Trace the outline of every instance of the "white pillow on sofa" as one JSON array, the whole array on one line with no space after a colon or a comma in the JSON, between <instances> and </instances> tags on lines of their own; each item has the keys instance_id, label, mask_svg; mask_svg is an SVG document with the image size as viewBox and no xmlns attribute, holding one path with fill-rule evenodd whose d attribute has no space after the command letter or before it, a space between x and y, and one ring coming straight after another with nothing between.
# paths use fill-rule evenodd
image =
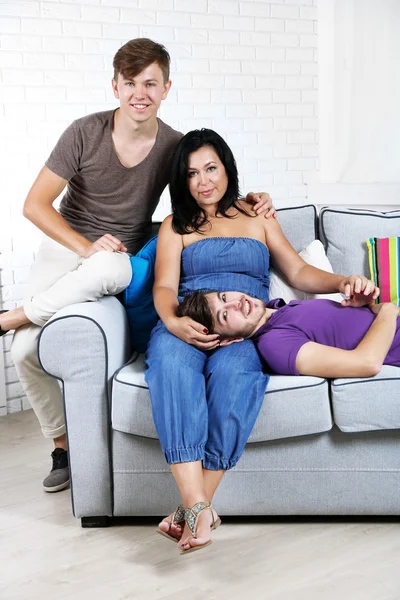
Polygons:
<instances>
[{"instance_id":1,"label":"white pillow on sofa","mask_svg":"<svg viewBox=\"0 0 400 600\"><path fill-rule=\"evenodd\" d=\"M291 287L284 279L284 278L272 268L270 270L270 282L269 295L271 299L278 298L283 298L287 304L290 300L317 299L323 298L332 300L340 303L344 299L340 293L324 294L310 294L303 292ZM307 264L328 272L333 273L332 267L327 257L322 243L318 240L314 240L304 249L298 254Z\"/></svg>"}]
</instances>

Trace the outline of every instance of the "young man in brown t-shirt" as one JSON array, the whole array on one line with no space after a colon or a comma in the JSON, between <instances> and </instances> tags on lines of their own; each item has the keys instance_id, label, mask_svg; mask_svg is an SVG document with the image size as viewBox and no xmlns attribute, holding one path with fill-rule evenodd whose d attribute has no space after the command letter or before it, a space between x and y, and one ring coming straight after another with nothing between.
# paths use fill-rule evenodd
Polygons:
<instances>
[{"instance_id":1,"label":"young man in brown t-shirt","mask_svg":"<svg viewBox=\"0 0 400 600\"><path fill-rule=\"evenodd\" d=\"M22 385L41 425L43 435L54 440L53 467L43 483L45 491L58 491L68 486L69 478L67 443L61 393L57 382L42 371L38 363L37 342L41 327L62 307L78 302L96 300L105 295L116 295L129 284L131 277L129 255L137 252L150 228L152 215L168 182L172 156L182 135L156 117L161 103L168 95L171 84L169 77L170 56L162 45L144 38L129 41L114 56L113 92L120 104L119 108L86 116L72 123L62 135L31 188L24 205L24 215L43 231L45 235L32 267L27 297L20 308L0 314L0 334L16 329L12 346L12 356ZM256 210L271 203L268 195L261 197L255 195L249 198ZM58 212L52 204L67 186Z\"/></svg>"}]
</instances>

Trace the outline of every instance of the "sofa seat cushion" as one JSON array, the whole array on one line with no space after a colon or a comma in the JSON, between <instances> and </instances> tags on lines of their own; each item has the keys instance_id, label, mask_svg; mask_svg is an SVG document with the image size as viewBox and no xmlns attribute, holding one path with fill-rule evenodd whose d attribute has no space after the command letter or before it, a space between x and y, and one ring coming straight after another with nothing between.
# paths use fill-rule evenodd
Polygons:
<instances>
[{"instance_id":1,"label":"sofa seat cushion","mask_svg":"<svg viewBox=\"0 0 400 600\"><path fill-rule=\"evenodd\" d=\"M375 430L381 430L400 429L400 368L398 367L384 365L380 373L375 376L367 378L349 378L332 380L331 384L334 421L343 432L363 432Z\"/></svg>"},{"instance_id":2,"label":"sofa seat cushion","mask_svg":"<svg viewBox=\"0 0 400 600\"><path fill-rule=\"evenodd\" d=\"M265 400L248 442L260 442L323 432L331 429L332 423L327 380L312 377L272 376L265 395ZM112 401L112 428L119 431L149 438L158 438L153 421L149 391L144 376L144 355L140 354L115 374L113 382Z\"/></svg>"}]
</instances>

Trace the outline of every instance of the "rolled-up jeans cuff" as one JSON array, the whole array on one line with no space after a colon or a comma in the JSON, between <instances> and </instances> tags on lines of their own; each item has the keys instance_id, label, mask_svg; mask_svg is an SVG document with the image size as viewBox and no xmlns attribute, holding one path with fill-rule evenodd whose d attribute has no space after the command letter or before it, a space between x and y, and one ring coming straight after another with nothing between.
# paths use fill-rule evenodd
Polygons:
<instances>
[{"instance_id":1,"label":"rolled-up jeans cuff","mask_svg":"<svg viewBox=\"0 0 400 600\"><path fill-rule=\"evenodd\" d=\"M45 320L40 319L35 313L32 306L32 297L28 298L25 298L23 302L23 309L26 316L32 323L41 327L45 325L47 321Z\"/></svg>"},{"instance_id":2,"label":"rolled-up jeans cuff","mask_svg":"<svg viewBox=\"0 0 400 600\"><path fill-rule=\"evenodd\" d=\"M203 460L204 456L204 446L197 446L195 447L179 448L173 449L169 449L164 452L165 457L168 464L174 464L188 462L194 462Z\"/></svg>"},{"instance_id":3,"label":"rolled-up jeans cuff","mask_svg":"<svg viewBox=\"0 0 400 600\"><path fill-rule=\"evenodd\" d=\"M238 459L233 458L227 459L229 458L220 457L209 454L205 451L203 462L203 467L206 469L215 471L222 470L226 471L234 467L237 463Z\"/></svg>"},{"instance_id":4,"label":"rolled-up jeans cuff","mask_svg":"<svg viewBox=\"0 0 400 600\"><path fill-rule=\"evenodd\" d=\"M47 427L46 429L42 427L42 433L45 438L50 439L54 439L60 437L66 433L66 427L67 426L63 425L55 429L49 430Z\"/></svg>"}]
</instances>

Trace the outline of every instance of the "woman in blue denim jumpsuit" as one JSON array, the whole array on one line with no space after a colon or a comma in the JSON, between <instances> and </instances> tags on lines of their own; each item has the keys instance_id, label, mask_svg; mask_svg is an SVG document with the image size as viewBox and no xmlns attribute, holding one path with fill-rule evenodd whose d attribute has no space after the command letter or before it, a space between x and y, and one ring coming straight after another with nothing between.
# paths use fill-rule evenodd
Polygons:
<instances>
[{"instance_id":1,"label":"woman in blue denim jumpsuit","mask_svg":"<svg viewBox=\"0 0 400 600\"><path fill-rule=\"evenodd\" d=\"M219 348L218 335L208 335L203 326L187 317L177 317L178 301L197 290L222 292L233 289L268 302L269 275L269 251L291 286L309 292L329 293L344 290L350 279L322 271L306 264L288 243L276 219L265 219L263 215L249 215L244 202L239 200L238 176L234 157L224 140L212 130L191 131L181 139L173 161L170 188L173 213L163 222L159 233L155 271L154 302L161 320L153 330L147 353L146 380L149 386L154 420L162 449L181 493L182 503L175 512L160 523L160 533L177 542L183 553L202 548L211 543L210 532L221 522L210 503L225 471L235 466L243 451L261 407L269 376L262 371L261 361L251 340Z\"/></svg>"}]
</instances>

